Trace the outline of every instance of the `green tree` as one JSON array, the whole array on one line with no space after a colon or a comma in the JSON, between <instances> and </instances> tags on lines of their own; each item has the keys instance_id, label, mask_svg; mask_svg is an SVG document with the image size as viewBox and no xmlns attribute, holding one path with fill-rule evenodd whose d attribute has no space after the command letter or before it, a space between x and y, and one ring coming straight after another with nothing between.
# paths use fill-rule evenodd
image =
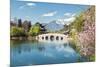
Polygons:
<instances>
[{"instance_id":1,"label":"green tree","mask_svg":"<svg viewBox=\"0 0 100 67\"><path fill-rule=\"evenodd\" d=\"M22 20L20 19L18 19L18 27L22 27Z\"/></svg>"},{"instance_id":2,"label":"green tree","mask_svg":"<svg viewBox=\"0 0 100 67\"><path fill-rule=\"evenodd\" d=\"M25 33L23 28L15 27L16 26L12 27L11 27L10 31L10 35L13 36L25 36Z\"/></svg>"},{"instance_id":3,"label":"green tree","mask_svg":"<svg viewBox=\"0 0 100 67\"><path fill-rule=\"evenodd\" d=\"M26 33L29 32L31 26L31 22L26 20L25 20L22 25L22 26L24 29L24 30Z\"/></svg>"},{"instance_id":4,"label":"green tree","mask_svg":"<svg viewBox=\"0 0 100 67\"><path fill-rule=\"evenodd\" d=\"M32 26L29 32L30 35L33 36L38 35L40 33L41 29L39 23L36 23L36 24Z\"/></svg>"},{"instance_id":5,"label":"green tree","mask_svg":"<svg viewBox=\"0 0 100 67\"><path fill-rule=\"evenodd\" d=\"M83 15L81 14L77 17L76 17L75 21L71 24L71 28L74 29L76 29L77 32L79 32L83 30L83 23L84 19L83 21Z\"/></svg>"}]
</instances>

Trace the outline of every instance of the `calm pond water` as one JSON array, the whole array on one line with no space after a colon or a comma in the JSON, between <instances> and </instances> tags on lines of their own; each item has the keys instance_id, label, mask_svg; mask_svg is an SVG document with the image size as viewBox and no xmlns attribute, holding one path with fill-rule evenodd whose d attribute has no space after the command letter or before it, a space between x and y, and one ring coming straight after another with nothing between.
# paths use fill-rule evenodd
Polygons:
<instances>
[{"instance_id":1,"label":"calm pond water","mask_svg":"<svg viewBox=\"0 0 100 67\"><path fill-rule=\"evenodd\" d=\"M49 43L51 42L47 43L49 42L45 42L29 41L11 41L11 53L10 58L11 56L10 60L11 58L11 65L12 67L16 66L20 66L33 65L51 64L66 63L73 63L78 61L80 57L81 56L77 53L76 52L68 43L59 43L53 42Z\"/></svg>"}]
</instances>

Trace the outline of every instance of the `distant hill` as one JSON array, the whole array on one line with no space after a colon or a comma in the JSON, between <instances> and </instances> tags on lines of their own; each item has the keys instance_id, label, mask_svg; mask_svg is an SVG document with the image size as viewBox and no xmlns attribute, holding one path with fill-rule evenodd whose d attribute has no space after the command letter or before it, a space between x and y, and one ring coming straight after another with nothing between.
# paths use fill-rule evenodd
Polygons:
<instances>
[{"instance_id":1,"label":"distant hill","mask_svg":"<svg viewBox=\"0 0 100 67\"><path fill-rule=\"evenodd\" d=\"M65 27L61 24L58 24L56 20L55 20L53 21L52 21L45 26L45 27L48 31L52 31L53 32L58 31L64 28Z\"/></svg>"}]
</instances>

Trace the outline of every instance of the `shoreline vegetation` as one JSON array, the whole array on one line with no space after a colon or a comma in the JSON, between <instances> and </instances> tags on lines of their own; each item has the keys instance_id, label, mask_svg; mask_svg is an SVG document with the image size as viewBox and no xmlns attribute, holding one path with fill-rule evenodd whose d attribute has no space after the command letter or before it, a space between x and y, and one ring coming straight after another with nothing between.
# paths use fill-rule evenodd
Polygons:
<instances>
[{"instance_id":1,"label":"shoreline vegetation","mask_svg":"<svg viewBox=\"0 0 100 67\"><path fill-rule=\"evenodd\" d=\"M73 39L71 43L74 43L72 45L74 46L75 50L76 50L83 56L87 57L87 60L90 61L95 61L95 6L91 6L88 10L81 14L79 15L81 16L77 17L75 21L73 21L75 22L70 25L71 32L70 30L70 37Z\"/></svg>"},{"instance_id":2,"label":"shoreline vegetation","mask_svg":"<svg viewBox=\"0 0 100 67\"><path fill-rule=\"evenodd\" d=\"M88 59L88 61L95 61L95 6L90 6L89 10L88 8L85 12L83 12L78 16L77 16L75 20L68 25L66 25L63 27L65 28L59 31L53 32L55 33L59 32L60 33L64 31L68 31L68 34L69 40L71 43L73 47L77 52L83 56L87 57ZM49 31L45 28L45 25L40 24L42 23L37 22L33 25L32 26L31 21L29 21L25 20L22 24L22 20L20 19L18 19L18 24L12 21L10 21L10 39L13 40L35 40L35 37L40 34L50 33L52 31L47 32Z\"/></svg>"},{"instance_id":3,"label":"shoreline vegetation","mask_svg":"<svg viewBox=\"0 0 100 67\"><path fill-rule=\"evenodd\" d=\"M26 37L28 36L20 36L18 37L10 37L11 40L36 40L36 37L34 35L33 37L31 36Z\"/></svg>"}]
</instances>

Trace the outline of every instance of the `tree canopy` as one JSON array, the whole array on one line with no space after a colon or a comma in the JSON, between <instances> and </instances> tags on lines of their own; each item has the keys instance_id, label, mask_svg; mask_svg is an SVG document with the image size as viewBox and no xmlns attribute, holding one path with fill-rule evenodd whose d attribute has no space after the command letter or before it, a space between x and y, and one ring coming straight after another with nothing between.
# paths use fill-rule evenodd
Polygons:
<instances>
[{"instance_id":1,"label":"tree canopy","mask_svg":"<svg viewBox=\"0 0 100 67\"><path fill-rule=\"evenodd\" d=\"M25 34L24 29L20 27L14 27L16 26L12 27L11 26L10 32L11 36L25 36Z\"/></svg>"}]
</instances>

